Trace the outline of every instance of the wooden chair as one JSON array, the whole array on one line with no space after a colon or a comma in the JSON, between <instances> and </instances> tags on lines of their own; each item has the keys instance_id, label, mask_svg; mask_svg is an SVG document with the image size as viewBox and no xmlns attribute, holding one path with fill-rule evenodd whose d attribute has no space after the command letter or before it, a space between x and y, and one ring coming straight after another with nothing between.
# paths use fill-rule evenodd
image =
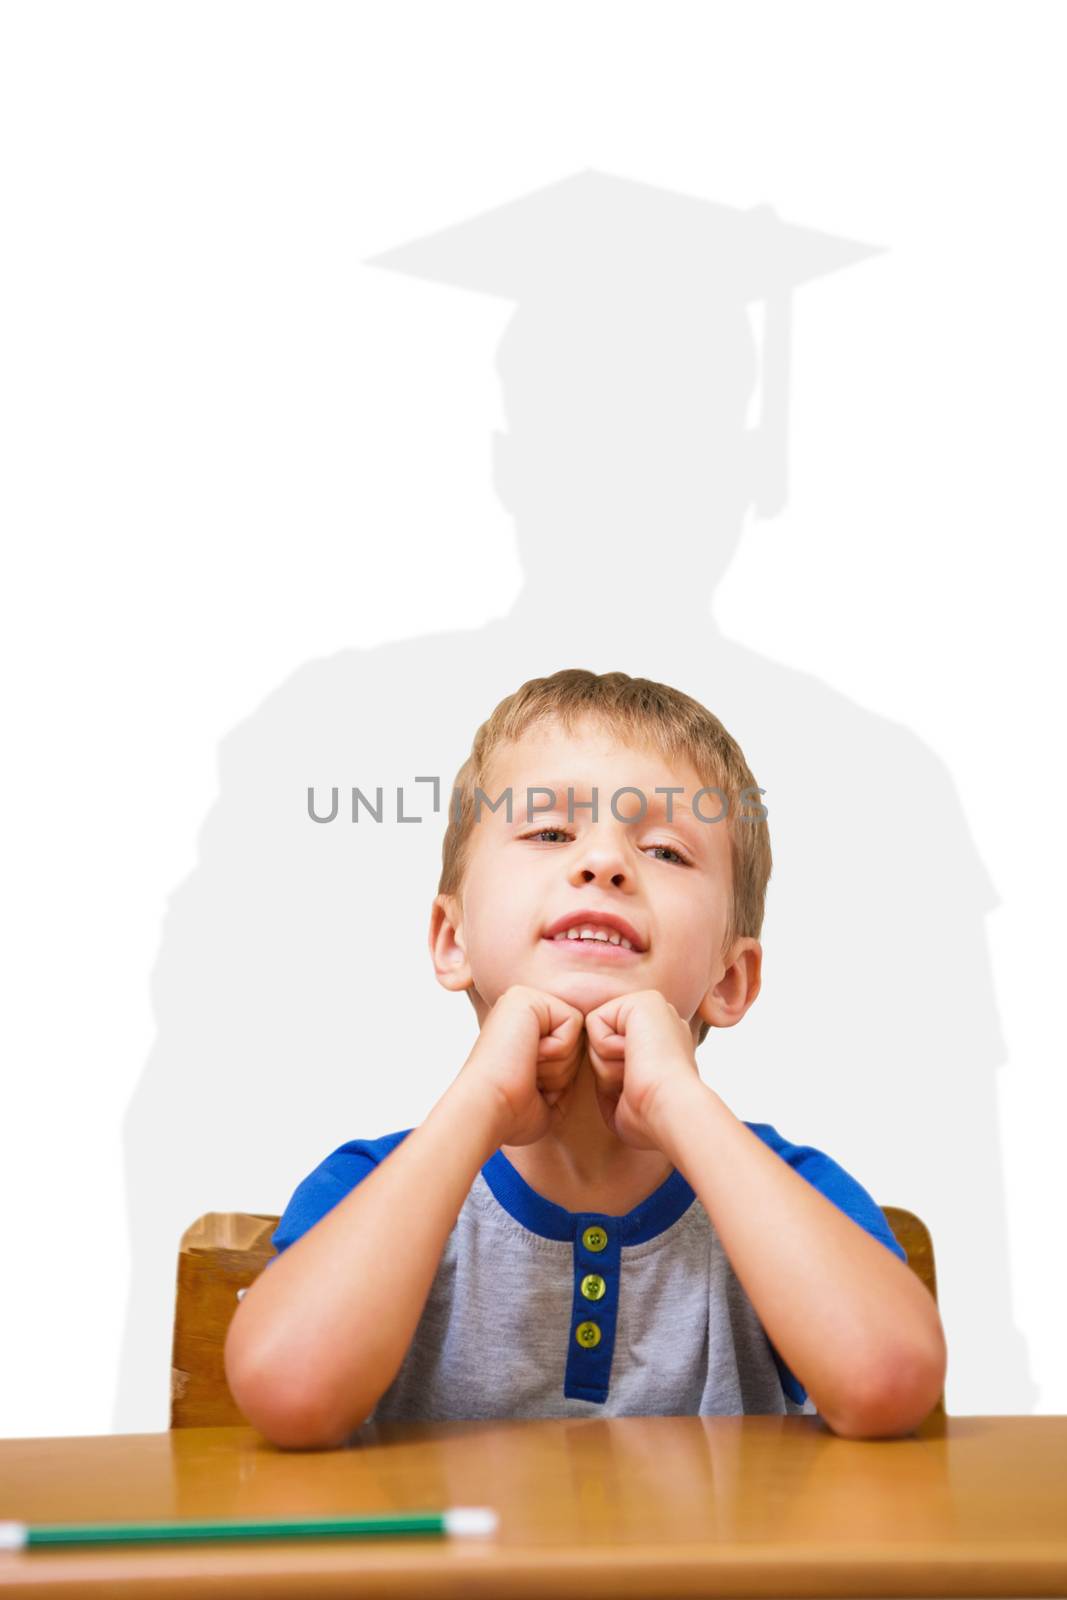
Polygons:
<instances>
[{"instance_id":1,"label":"wooden chair","mask_svg":"<svg viewBox=\"0 0 1067 1600\"><path fill-rule=\"evenodd\" d=\"M246 1425L225 1380L223 1353L227 1330L240 1298L276 1252L270 1240L279 1220L277 1216L241 1213L207 1213L185 1230L179 1249L172 1360L170 1427ZM932 1243L926 1225L912 1212L896 1207L881 1208L894 1235L906 1251L909 1264L936 1299L936 1280ZM933 1411L944 1415L943 1393Z\"/></svg>"},{"instance_id":2,"label":"wooden chair","mask_svg":"<svg viewBox=\"0 0 1067 1600\"><path fill-rule=\"evenodd\" d=\"M206 1213L183 1232L179 1248L172 1357L170 1427L248 1425L228 1389L222 1356L228 1327L244 1290L254 1282L269 1260L277 1254L270 1240L281 1218L262 1214L234 1213Z\"/></svg>"}]
</instances>

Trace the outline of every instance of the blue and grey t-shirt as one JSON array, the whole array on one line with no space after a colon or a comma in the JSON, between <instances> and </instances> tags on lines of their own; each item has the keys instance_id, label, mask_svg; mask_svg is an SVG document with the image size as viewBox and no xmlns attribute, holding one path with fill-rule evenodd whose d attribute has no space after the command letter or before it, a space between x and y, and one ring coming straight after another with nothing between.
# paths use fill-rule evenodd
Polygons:
<instances>
[{"instance_id":1,"label":"blue and grey t-shirt","mask_svg":"<svg viewBox=\"0 0 1067 1600\"><path fill-rule=\"evenodd\" d=\"M633 1415L815 1414L815 1405L771 1344L699 1198L678 1169L626 1216L568 1211L534 1191L499 1149L477 1173L443 1251L427 1300L401 1367L368 1421L428 1421ZM271 1239L280 1253L330 1211L413 1130L409 1129L368 1140L351 1140L334 1150L296 1189ZM907 1258L876 1202L844 1169L816 1148L791 1144L769 1124L746 1122L747 1127L840 1209L905 1262Z\"/></svg>"}]
</instances>

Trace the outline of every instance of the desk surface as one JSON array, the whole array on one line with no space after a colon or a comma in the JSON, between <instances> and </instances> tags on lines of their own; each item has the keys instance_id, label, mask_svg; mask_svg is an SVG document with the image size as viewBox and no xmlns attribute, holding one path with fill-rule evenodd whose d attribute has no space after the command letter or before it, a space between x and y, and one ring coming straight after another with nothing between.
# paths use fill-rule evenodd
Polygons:
<instances>
[{"instance_id":1,"label":"desk surface","mask_svg":"<svg viewBox=\"0 0 1067 1600\"><path fill-rule=\"evenodd\" d=\"M557 1600L650 1596L1067 1596L1067 1417L931 1417L915 1434L900 1440L853 1441L837 1438L817 1416L730 1416L365 1425L342 1451L280 1452L250 1428L191 1428L156 1434L0 1440L0 1520L57 1521L270 1516L491 1505L500 1513L500 1530L491 1538L334 1539L33 1550L0 1554L0 1591L38 1595L75 1592L160 1599L196 1593L224 1596L462 1596L465 1600L550 1595Z\"/></svg>"}]
</instances>

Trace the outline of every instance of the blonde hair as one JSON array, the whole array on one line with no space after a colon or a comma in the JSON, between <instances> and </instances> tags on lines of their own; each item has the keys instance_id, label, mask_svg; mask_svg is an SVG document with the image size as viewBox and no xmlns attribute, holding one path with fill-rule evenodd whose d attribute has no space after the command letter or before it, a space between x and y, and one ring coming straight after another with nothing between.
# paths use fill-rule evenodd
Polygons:
<instances>
[{"instance_id":1,"label":"blonde hair","mask_svg":"<svg viewBox=\"0 0 1067 1600\"><path fill-rule=\"evenodd\" d=\"M568 734L590 719L625 743L655 751L670 764L688 760L705 786L722 791L718 809L727 808L724 820L730 843L732 878L723 959L737 937L760 937L764 917L766 889L773 865L766 817L759 817L760 791L737 742L707 707L681 691L656 681L619 672L599 674L575 667L530 680L500 702L476 732L470 754L457 773L449 808L449 820L442 846L442 868L437 893L459 897L471 851L477 789L493 800L486 787L491 762L501 747L517 740L536 724L557 721ZM703 1043L710 1026L702 1020L699 1043ZM739 817L742 803L749 821Z\"/></svg>"}]
</instances>

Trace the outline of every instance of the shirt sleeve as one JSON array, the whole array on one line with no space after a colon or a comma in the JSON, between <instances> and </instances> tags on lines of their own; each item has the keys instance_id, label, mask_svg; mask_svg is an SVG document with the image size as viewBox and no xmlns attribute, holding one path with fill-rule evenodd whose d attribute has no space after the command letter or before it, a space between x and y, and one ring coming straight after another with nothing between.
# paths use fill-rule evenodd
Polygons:
<instances>
[{"instance_id":1,"label":"shirt sleeve","mask_svg":"<svg viewBox=\"0 0 1067 1600\"><path fill-rule=\"evenodd\" d=\"M807 1181L829 1200L906 1264L907 1252L895 1237L882 1211L873 1198L849 1173L831 1158L814 1147L793 1144L782 1137L772 1125L746 1121L747 1126ZM807 1400L807 1392L771 1343L771 1348L786 1396L802 1406Z\"/></svg>"},{"instance_id":2,"label":"shirt sleeve","mask_svg":"<svg viewBox=\"0 0 1067 1600\"><path fill-rule=\"evenodd\" d=\"M408 1129L373 1139L348 1141L330 1154L297 1186L270 1240L279 1255L345 1198L412 1130ZM267 1263L268 1268L279 1256L274 1256Z\"/></svg>"}]
</instances>

